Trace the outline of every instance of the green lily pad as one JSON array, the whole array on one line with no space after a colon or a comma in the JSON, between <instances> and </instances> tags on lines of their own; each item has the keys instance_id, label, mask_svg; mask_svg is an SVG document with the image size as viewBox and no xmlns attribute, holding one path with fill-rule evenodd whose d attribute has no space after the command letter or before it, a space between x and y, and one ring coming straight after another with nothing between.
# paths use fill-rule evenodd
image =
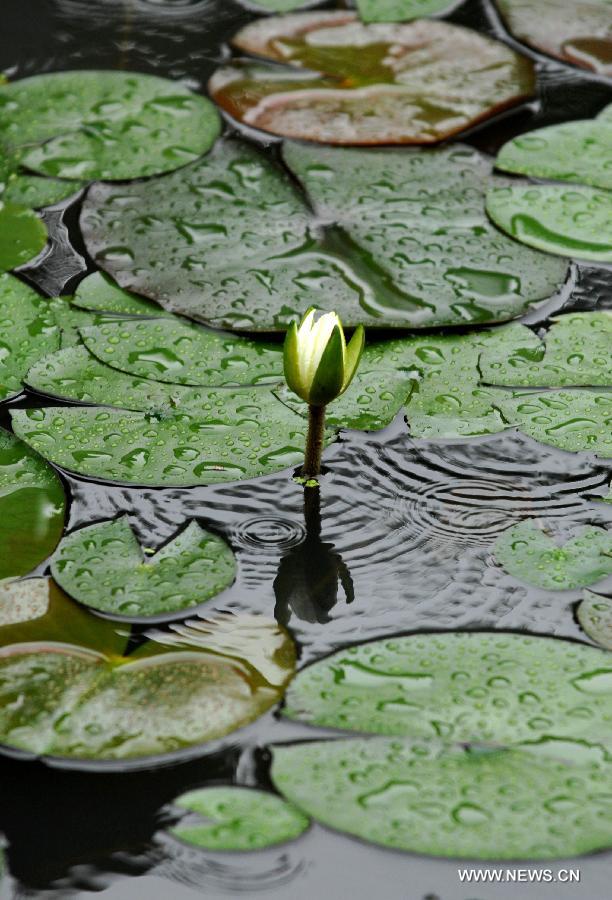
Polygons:
<instances>
[{"instance_id":1,"label":"green lily pad","mask_svg":"<svg viewBox=\"0 0 612 900\"><path fill-rule=\"evenodd\" d=\"M167 315L166 311L162 309L156 304L145 298L137 296L121 289L105 274L101 272L95 272L81 281L76 290L74 298L74 305L88 311L152 317Z\"/></svg>"},{"instance_id":2,"label":"green lily pad","mask_svg":"<svg viewBox=\"0 0 612 900\"><path fill-rule=\"evenodd\" d=\"M8 431L0 428L0 579L24 575L31 571L48 557L55 548L62 534L65 506L65 498L61 482L52 469L40 457Z\"/></svg>"},{"instance_id":3,"label":"green lily pad","mask_svg":"<svg viewBox=\"0 0 612 900\"><path fill-rule=\"evenodd\" d=\"M55 407L11 411L14 431L34 449L63 468L83 475L108 481L161 486L207 484L250 478L284 469L302 462L307 424L264 388L244 388L233 390L198 389L177 400L170 395L168 407L144 412L131 412L121 409Z\"/></svg>"},{"instance_id":4,"label":"green lily pad","mask_svg":"<svg viewBox=\"0 0 612 900\"><path fill-rule=\"evenodd\" d=\"M495 166L504 171L542 178L580 183L600 188L612 189L612 122L604 117L593 120L573 121L538 129L519 136L504 145L498 155Z\"/></svg>"},{"instance_id":5,"label":"green lily pad","mask_svg":"<svg viewBox=\"0 0 612 900\"><path fill-rule=\"evenodd\" d=\"M357 0L357 6L360 17L365 23L378 22L401 22L428 16L442 15L458 5L458 0Z\"/></svg>"},{"instance_id":6,"label":"green lily pad","mask_svg":"<svg viewBox=\"0 0 612 900\"><path fill-rule=\"evenodd\" d=\"M215 73L207 86L212 97L225 112L239 122L279 136L331 144L368 145L434 143L446 139L534 94L534 64L502 43L477 32L441 21L423 19L403 25L363 24L354 13L344 10L266 18L250 23L233 37L232 44L239 51L257 57L257 63L241 62L226 65Z\"/></svg>"},{"instance_id":7,"label":"green lily pad","mask_svg":"<svg viewBox=\"0 0 612 900\"><path fill-rule=\"evenodd\" d=\"M56 581L68 594L80 602L101 612L121 616L147 618L182 611L211 599L230 585L235 578L236 566L232 551L223 539L204 530L195 521L153 555L145 557L127 519L123 517L116 520L98 523L75 531L63 539L51 563L51 570Z\"/></svg>"},{"instance_id":8,"label":"green lily pad","mask_svg":"<svg viewBox=\"0 0 612 900\"><path fill-rule=\"evenodd\" d=\"M490 751L386 739L314 741L315 742L273 748L272 782L298 808L327 826L387 847L436 856L487 859L533 859L564 858L609 847L612 840L612 825L609 814L612 765L592 765L538 758L535 754L516 749Z\"/></svg>"},{"instance_id":9,"label":"green lily pad","mask_svg":"<svg viewBox=\"0 0 612 900\"><path fill-rule=\"evenodd\" d=\"M205 385L219 387L278 383L283 377L283 358L282 345L249 340L240 336L219 333L173 318L116 322L101 326L81 329L81 335L85 344L92 354L105 363L128 374L174 384Z\"/></svg>"},{"instance_id":10,"label":"green lily pad","mask_svg":"<svg viewBox=\"0 0 612 900\"><path fill-rule=\"evenodd\" d=\"M601 596L589 591L584 591L583 598L577 609L578 622L587 636L607 650L612 650L612 598Z\"/></svg>"},{"instance_id":11,"label":"green lily pad","mask_svg":"<svg viewBox=\"0 0 612 900\"><path fill-rule=\"evenodd\" d=\"M515 634L466 632L455 632L394 637L343 649L301 670L288 690L284 716L314 725L375 734L444 739L455 742L515 743L549 736L609 742L612 728L612 666L608 653L592 647L555 639Z\"/></svg>"},{"instance_id":12,"label":"green lily pad","mask_svg":"<svg viewBox=\"0 0 612 900\"><path fill-rule=\"evenodd\" d=\"M57 179L50 179L26 173L20 168L18 153L9 153L0 143L0 199L6 203L36 209L57 204L76 193L83 186L73 181L64 181Z\"/></svg>"},{"instance_id":13,"label":"green lily pad","mask_svg":"<svg viewBox=\"0 0 612 900\"><path fill-rule=\"evenodd\" d=\"M260 849L295 839L306 830L309 824L308 818L280 797L269 792L234 786L216 786L190 791L177 798L173 804L194 814L170 830L171 834L182 841L203 849L246 851Z\"/></svg>"},{"instance_id":14,"label":"green lily pad","mask_svg":"<svg viewBox=\"0 0 612 900\"><path fill-rule=\"evenodd\" d=\"M610 429L612 418L612 396L608 393L598 394L592 391L567 390L538 393L518 392L512 394L500 392L493 402L509 426L515 425L524 433L545 444L549 444L573 452L590 451L604 458L612 458L612 437Z\"/></svg>"},{"instance_id":15,"label":"green lily pad","mask_svg":"<svg viewBox=\"0 0 612 900\"><path fill-rule=\"evenodd\" d=\"M210 101L193 93L180 83L149 75L112 71L75 71L40 75L0 86L0 130L5 147L18 151L22 166L45 175L69 179L94 179L119 180L153 175L171 171L197 158L210 148L220 131L220 118Z\"/></svg>"},{"instance_id":16,"label":"green lily pad","mask_svg":"<svg viewBox=\"0 0 612 900\"><path fill-rule=\"evenodd\" d=\"M612 75L612 18L610 10L610 0L538 0L537 5L530 0L497 0L497 4L511 32L520 40L550 55L605 75Z\"/></svg>"},{"instance_id":17,"label":"green lily pad","mask_svg":"<svg viewBox=\"0 0 612 900\"><path fill-rule=\"evenodd\" d=\"M78 760L142 760L149 764L151 757L163 756L222 737L254 720L278 702L295 666L295 655L290 637L272 620L263 620L257 647L247 643L242 650L229 655L203 649L173 650L149 640L128 657L111 657L82 647L49 642L42 627L38 643L14 644L0 650L0 742L14 749L71 760L78 767ZM284 659L281 681L270 683L256 665L258 657L267 654ZM234 616L234 647L240 647L241 616ZM251 628L251 617L247 617L247 631Z\"/></svg>"},{"instance_id":18,"label":"green lily pad","mask_svg":"<svg viewBox=\"0 0 612 900\"><path fill-rule=\"evenodd\" d=\"M83 346L83 341L80 333L81 329L90 326L100 326L116 320L112 315L93 313L79 308L74 305L72 296L62 296L48 301L55 322L60 332L60 349ZM42 357L48 359L52 357Z\"/></svg>"},{"instance_id":19,"label":"green lily pad","mask_svg":"<svg viewBox=\"0 0 612 900\"><path fill-rule=\"evenodd\" d=\"M9 274L0 274L0 402L18 394L22 391L22 380L29 367L45 355L59 349L60 337L49 302L24 283Z\"/></svg>"},{"instance_id":20,"label":"green lily pad","mask_svg":"<svg viewBox=\"0 0 612 900\"><path fill-rule=\"evenodd\" d=\"M582 186L530 185L490 189L487 195L486 206L488 214L497 226L523 244L553 254L587 260L612 263L612 192Z\"/></svg>"},{"instance_id":21,"label":"green lily pad","mask_svg":"<svg viewBox=\"0 0 612 900\"><path fill-rule=\"evenodd\" d=\"M0 272L4 272L25 264L39 254L46 244L47 240L47 230L44 223L33 210L0 200Z\"/></svg>"},{"instance_id":22,"label":"green lily pad","mask_svg":"<svg viewBox=\"0 0 612 900\"><path fill-rule=\"evenodd\" d=\"M284 149L285 163L305 187L315 218L289 178L254 148L235 141L220 142L207 157L161 180L125 186L96 185L90 191L80 220L90 255L124 287L153 298L168 309L215 326L250 331L282 330L318 299L341 315L345 326L424 328L434 325L461 325L508 320L550 297L565 279L565 262L523 247L494 229L483 211L487 185L500 183L491 173L491 163L472 148L456 147L413 153L288 145ZM336 223L323 233L319 221Z\"/></svg>"},{"instance_id":23,"label":"green lily pad","mask_svg":"<svg viewBox=\"0 0 612 900\"><path fill-rule=\"evenodd\" d=\"M612 574L612 531L593 526L581 529L577 535L561 545L553 537L530 521L525 521L512 526L500 535L493 550L499 564L515 578L546 590L571 590L596 583Z\"/></svg>"},{"instance_id":24,"label":"green lily pad","mask_svg":"<svg viewBox=\"0 0 612 900\"><path fill-rule=\"evenodd\" d=\"M498 385L558 387L612 385L612 313L607 312L572 313L557 317L541 342L536 342L527 338L525 344L509 355L502 355L493 350L485 349L480 358L479 367L483 383ZM533 333L524 329L533 338Z\"/></svg>"},{"instance_id":25,"label":"green lily pad","mask_svg":"<svg viewBox=\"0 0 612 900\"><path fill-rule=\"evenodd\" d=\"M73 645L84 648L89 652L95 652L114 657L123 653L127 645L129 632L118 628L115 624L92 616L68 598L58 586L49 578L42 577L13 581L0 582L0 648L31 644L41 640L64 645Z\"/></svg>"}]
</instances>

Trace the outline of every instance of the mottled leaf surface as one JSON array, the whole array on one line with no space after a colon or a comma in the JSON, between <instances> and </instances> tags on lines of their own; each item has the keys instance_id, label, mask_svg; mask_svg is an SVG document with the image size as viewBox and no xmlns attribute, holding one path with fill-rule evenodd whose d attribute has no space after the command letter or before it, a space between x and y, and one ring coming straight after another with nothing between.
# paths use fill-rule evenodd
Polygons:
<instances>
[{"instance_id":1,"label":"mottled leaf surface","mask_svg":"<svg viewBox=\"0 0 612 900\"><path fill-rule=\"evenodd\" d=\"M608 651L612 651L612 598L599 595L590 591L585 591L582 600L577 609L576 615L579 623L586 635Z\"/></svg>"},{"instance_id":2,"label":"mottled leaf surface","mask_svg":"<svg viewBox=\"0 0 612 900\"><path fill-rule=\"evenodd\" d=\"M0 274L0 402L20 393L22 389L22 381L30 366L43 357L59 348L60 342L60 334L49 302L24 283L9 274Z\"/></svg>"}]
</instances>

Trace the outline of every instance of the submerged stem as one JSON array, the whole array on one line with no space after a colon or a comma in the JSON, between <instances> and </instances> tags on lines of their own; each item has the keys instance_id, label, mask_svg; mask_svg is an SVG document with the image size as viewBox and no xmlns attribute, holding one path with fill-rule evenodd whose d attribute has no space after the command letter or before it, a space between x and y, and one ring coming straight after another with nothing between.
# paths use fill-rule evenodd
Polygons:
<instances>
[{"instance_id":1,"label":"submerged stem","mask_svg":"<svg viewBox=\"0 0 612 900\"><path fill-rule=\"evenodd\" d=\"M325 420L325 407L309 405L309 424L306 445L304 465L302 471L303 477L316 477L320 474L321 468L321 459L323 447Z\"/></svg>"}]
</instances>

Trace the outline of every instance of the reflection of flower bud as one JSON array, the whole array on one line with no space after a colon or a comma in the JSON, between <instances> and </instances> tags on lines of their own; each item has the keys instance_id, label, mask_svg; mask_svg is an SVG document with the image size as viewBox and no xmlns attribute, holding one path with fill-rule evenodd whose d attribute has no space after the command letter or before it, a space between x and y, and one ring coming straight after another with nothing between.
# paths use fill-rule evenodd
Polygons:
<instances>
[{"instance_id":1,"label":"reflection of flower bud","mask_svg":"<svg viewBox=\"0 0 612 900\"><path fill-rule=\"evenodd\" d=\"M347 346L341 321L338 315L333 312L322 314L315 320L316 309L312 308L307 311L299 327L293 322L287 333L284 349L284 370L288 387L311 406L325 406L343 393L352 381L356 371L363 351L365 338L363 326L359 325Z\"/></svg>"}]
</instances>

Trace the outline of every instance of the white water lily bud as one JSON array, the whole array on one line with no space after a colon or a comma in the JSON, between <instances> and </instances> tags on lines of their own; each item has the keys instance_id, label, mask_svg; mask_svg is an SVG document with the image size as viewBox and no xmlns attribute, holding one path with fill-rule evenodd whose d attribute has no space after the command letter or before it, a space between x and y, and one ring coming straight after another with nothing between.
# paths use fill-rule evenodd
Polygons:
<instances>
[{"instance_id":1,"label":"white water lily bud","mask_svg":"<svg viewBox=\"0 0 612 900\"><path fill-rule=\"evenodd\" d=\"M335 312L325 313L316 318L317 310L310 308L298 326L293 322L287 333L284 350L284 368L287 384L295 393L311 406L325 406L334 400L346 390L355 375L364 347L365 337L363 326L359 325L347 347L341 320Z\"/></svg>"}]
</instances>

